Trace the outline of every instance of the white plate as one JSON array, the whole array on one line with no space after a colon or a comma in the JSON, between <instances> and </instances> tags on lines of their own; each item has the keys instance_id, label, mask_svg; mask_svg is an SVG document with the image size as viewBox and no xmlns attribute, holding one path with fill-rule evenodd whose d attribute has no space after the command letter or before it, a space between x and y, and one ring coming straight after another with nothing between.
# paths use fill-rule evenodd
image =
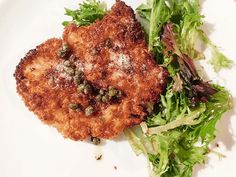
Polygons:
<instances>
[{"instance_id":1,"label":"white plate","mask_svg":"<svg viewBox=\"0 0 236 177\"><path fill-rule=\"evenodd\" d=\"M102 147L103 160L97 162L94 157L96 152L95 147L91 144L80 142L75 142L64 138L54 129L42 124L25 106L16 92L13 73L17 64L27 51L49 38L61 36L63 29L61 22L67 18L64 15L64 7L74 8L79 1L53 0L0 0L0 177L102 177L106 176L113 177L148 177L148 174L145 157L136 157L122 135L115 141L107 141ZM203 13L206 17L206 21L213 25L207 25L205 29L211 29L211 37L216 44L222 47L222 51L228 56L236 61L236 2L233 0L206 0L203 4ZM232 111L225 115L218 125L217 141L221 147L215 149L226 155L226 158L220 159L214 155L211 155L207 165L198 167L193 176L204 177L235 177L236 152L235 139L236 123L235 116ZM236 67L229 70L222 71L217 77L213 74L210 68L206 67L210 78L226 86L231 92L234 97L236 97ZM130 0L126 3L135 8L141 1L136 1ZM109 0L108 3L110 5L115 1ZM116 165L117 170L113 169Z\"/></svg>"}]
</instances>

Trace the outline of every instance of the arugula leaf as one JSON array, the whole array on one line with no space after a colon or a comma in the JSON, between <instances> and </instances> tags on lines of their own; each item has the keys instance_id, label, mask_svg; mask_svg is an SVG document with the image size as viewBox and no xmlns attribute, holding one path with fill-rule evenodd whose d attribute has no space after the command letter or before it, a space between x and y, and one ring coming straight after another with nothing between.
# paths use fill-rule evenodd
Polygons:
<instances>
[{"instance_id":1,"label":"arugula leaf","mask_svg":"<svg viewBox=\"0 0 236 177\"><path fill-rule=\"evenodd\" d=\"M80 4L79 5L79 9L73 10L65 8L66 13L64 14L71 17L72 17L72 21L64 21L63 24L65 26L72 22L76 24L78 26L85 26L89 25L94 22L98 19L102 19L107 12L106 5L101 3L99 2L101 1L93 0L87 0Z\"/></svg>"}]
</instances>

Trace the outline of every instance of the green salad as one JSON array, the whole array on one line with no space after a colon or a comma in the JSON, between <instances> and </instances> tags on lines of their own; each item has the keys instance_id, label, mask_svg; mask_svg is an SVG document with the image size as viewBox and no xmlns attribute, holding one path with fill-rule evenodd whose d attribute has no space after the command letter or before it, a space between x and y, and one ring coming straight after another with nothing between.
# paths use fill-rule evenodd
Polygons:
<instances>
[{"instance_id":1,"label":"green salad","mask_svg":"<svg viewBox=\"0 0 236 177\"><path fill-rule=\"evenodd\" d=\"M141 125L127 129L124 132L130 144L137 155L144 154L148 161L150 172L150 176L159 177L191 177L194 165L204 163L209 152L209 145L215 138L216 124L221 119L223 114L232 108L231 94L223 87L203 80L199 75L194 63L196 61L205 59L204 53L195 46L197 42L205 46L211 53L211 58L208 59L214 70L217 72L224 68L230 68L233 62L220 52L217 46L212 43L202 29L204 17L200 13L200 5L199 0L147 0L146 4L141 4L136 10L138 18L146 33L149 51L154 55L157 63L167 68L170 76L166 91L161 97L160 101L153 106L151 114ZM101 19L108 11L105 4L95 0L88 0L80 4L77 10L66 9L66 15L72 17L72 21L79 26L88 25L92 23L97 19ZM65 26L70 22L62 22Z\"/></svg>"}]
</instances>

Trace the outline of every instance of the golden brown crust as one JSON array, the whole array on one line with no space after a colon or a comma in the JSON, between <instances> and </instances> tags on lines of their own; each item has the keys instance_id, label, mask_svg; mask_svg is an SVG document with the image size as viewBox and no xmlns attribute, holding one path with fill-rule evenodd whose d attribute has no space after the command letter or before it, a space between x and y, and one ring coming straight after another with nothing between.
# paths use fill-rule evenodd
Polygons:
<instances>
[{"instance_id":1,"label":"golden brown crust","mask_svg":"<svg viewBox=\"0 0 236 177\"><path fill-rule=\"evenodd\" d=\"M163 68L156 65L150 53L148 52L143 31L140 24L135 18L133 10L120 1L117 1L110 12L105 16L103 20L96 22L90 26L77 28L73 23L66 27L63 37L63 41L68 44L70 48L75 55L79 69L83 71L86 79L88 81L98 88L106 88L113 86L123 92L123 96L118 102L105 104L100 102L95 102L94 96L84 95L76 91L76 87L74 83L65 79L61 79L55 69L65 59L59 58L57 54L62 44L62 40L58 39L51 39L42 44L35 49L30 51L17 67L15 74L18 92L22 97L27 106L44 122L55 127L66 137L76 140L81 140L91 136L109 139L115 137L125 128L141 122L147 115L145 105L151 102L156 102L164 88L168 74ZM69 103L77 103L81 105L83 110L92 103L96 111L92 116L86 116L83 111L75 111L68 108ZM58 79L57 84L50 82L53 77Z\"/></svg>"}]
</instances>

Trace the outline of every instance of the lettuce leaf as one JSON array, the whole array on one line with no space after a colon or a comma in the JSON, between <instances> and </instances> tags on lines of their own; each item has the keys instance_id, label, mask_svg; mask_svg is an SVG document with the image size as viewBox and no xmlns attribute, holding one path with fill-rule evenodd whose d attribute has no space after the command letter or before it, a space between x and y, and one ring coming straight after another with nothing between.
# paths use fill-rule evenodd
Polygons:
<instances>
[{"instance_id":1,"label":"lettuce leaf","mask_svg":"<svg viewBox=\"0 0 236 177\"><path fill-rule=\"evenodd\" d=\"M152 8L151 12L150 21L149 35L148 46L150 51L153 51L153 48L161 45L160 42L160 35L159 35L163 25L170 19L171 15L170 9L167 6L165 2L165 0L157 0L159 1L153 0Z\"/></svg>"},{"instance_id":2,"label":"lettuce leaf","mask_svg":"<svg viewBox=\"0 0 236 177\"><path fill-rule=\"evenodd\" d=\"M195 164L205 163L206 155L209 152L208 147L209 144L215 137L216 124L225 112L232 108L232 103L230 94L222 87L214 85L213 86L218 92L212 96L209 102L200 104L197 108L192 109L190 105L186 104L186 100L179 97L184 97L184 94L177 94L176 99L170 99L168 98L173 90L173 85L168 87L168 90L166 94L162 96L161 106L163 111L159 114L162 119L169 123L162 125L152 123L149 127L148 131L152 130L156 128L157 130L166 126L165 131L155 131L150 134L146 134L142 132L140 127L131 128L127 130L129 134L125 133L126 136L132 147L138 149L138 155L142 151L148 160L150 171L150 175L154 177L173 177L171 176L180 177L192 177L192 170ZM172 116L165 114L170 111L175 112ZM197 121L197 122L186 124L185 120L192 122L192 120ZM155 116L149 116L148 121L156 118ZM184 117L179 116L175 117L175 115L181 115L180 111ZM175 126L168 126L175 122ZM163 100L169 99L169 103ZM169 121L171 116L173 120Z\"/></svg>"},{"instance_id":3,"label":"lettuce leaf","mask_svg":"<svg viewBox=\"0 0 236 177\"><path fill-rule=\"evenodd\" d=\"M65 26L72 22L76 24L78 26L85 26L89 25L94 22L98 19L102 19L107 12L106 5L106 4L99 2L101 1L93 0L87 0L80 4L79 3L79 8L75 10L73 10L66 8L65 9L66 12L65 15L70 16L72 19L72 21L64 21L62 24Z\"/></svg>"},{"instance_id":4,"label":"lettuce leaf","mask_svg":"<svg viewBox=\"0 0 236 177\"><path fill-rule=\"evenodd\" d=\"M202 29L204 15L203 17L200 13L200 5L199 0L148 0L146 4L142 4L137 8L137 12L141 18L148 22L149 26L147 28L147 23L142 20L140 22L144 24L146 30L149 37L148 38L149 50L155 54L158 61L163 61L162 55L163 51L163 47L160 41L160 37L163 30L163 26L167 23L173 23L178 34L178 38L177 40L180 50L191 58L197 60L205 58L203 51L197 48L197 43L203 44L210 49L211 54L210 63L213 67L216 72L218 72L222 69L229 68L233 65L233 61L228 58L222 53L219 51L218 47L214 45L204 32Z\"/></svg>"},{"instance_id":5,"label":"lettuce leaf","mask_svg":"<svg viewBox=\"0 0 236 177\"><path fill-rule=\"evenodd\" d=\"M218 121L222 118L223 114L232 108L232 102L230 94L222 87L205 82L200 78L194 65L194 63L191 59L197 60L205 57L202 51L196 49L196 42L199 41L210 49L211 53L211 57L210 62L217 73L223 68L228 68L232 66L233 62L220 52L217 46L213 44L201 28L203 24L203 17L200 13L200 6L198 0L148 0L146 4L142 4L137 8L137 12L142 19L141 22L145 27L148 37L149 50L154 54L158 63L164 65L168 70L170 74L170 82L164 95L161 96L160 102L155 104L153 113L147 118L146 122L147 130L141 132L139 126L139 133L130 128L129 130L132 134L132 138L136 137L136 143L126 134L128 141L131 142L133 147L138 146L139 150L143 152L149 162L150 176L157 177L191 177L193 168L195 164L205 163L206 155L209 151L208 146L215 137L216 125ZM196 101L197 98L202 101Z\"/></svg>"},{"instance_id":6,"label":"lettuce leaf","mask_svg":"<svg viewBox=\"0 0 236 177\"><path fill-rule=\"evenodd\" d=\"M183 85L182 89L184 90L191 102L194 107L198 102L206 102L208 101L210 96L217 92L216 91L213 87L212 89L211 85L207 82L203 81L198 74L195 66L193 61L189 56L182 52L178 45L177 45L176 39L179 36L174 33L174 27L173 23L168 23L164 26L164 30L162 36L161 35L162 40L161 40L165 48L164 49L164 56L172 59L175 60L174 62L178 63L179 69L179 70L176 75L180 76L179 79Z\"/></svg>"},{"instance_id":7,"label":"lettuce leaf","mask_svg":"<svg viewBox=\"0 0 236 177\"><path fill-rule=\"evenodd\" d=\"M221 69L226 68L231 68L234 63L233 62L233 61L228 58L222 53L219 50L216 46L212 46L211 49L212 51L211 56L212 54L210 61L210 63L213 67L216 72L219 72Z\"/></svg>"}]
</instances>

